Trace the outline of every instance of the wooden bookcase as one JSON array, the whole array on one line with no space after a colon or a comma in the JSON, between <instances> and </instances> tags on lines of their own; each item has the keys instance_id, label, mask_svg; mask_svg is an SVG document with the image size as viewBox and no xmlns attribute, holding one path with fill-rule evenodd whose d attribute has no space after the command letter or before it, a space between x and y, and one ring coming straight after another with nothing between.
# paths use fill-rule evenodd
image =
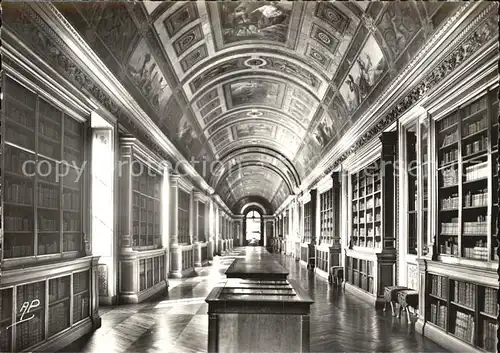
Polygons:
<instances>
[{"instance_id":1,"label":"wooden bookcase","mask_svg":"<svg viewBox=\"0 0 500 353\"><path fill-rule=\"evenodd\" d=\"M304 236L303 243L309 243L311 240L311 234L312 226L311 221L312 223L311 212L311 202L308 202L304 204Z\"/></svg>"},{"instance_id":2,"label":"wooden bookcase","mask_svg":"<svg viewBox=\"0 0 500 353\"><path fill-rule=\"evenodd\" d=\"M351 175L352 191L352 241L354 246L373 248L382 248L382 239L383 225L382 218L383 206L382 189L381 172L380 168L381 160L379 159L365 169Z\"/></svg>"},{"instance_id":3,"label":"wooden bookcase","mask_svg":"<svg viewBox=\"0 0 500 353\"><path fill-rule=\"evenodd\" d=\"M198 241L201 242L206 242L206 233L205 214L205 210L206 206L205 203L199 202L197 202L198 212L197 210L198 217L198 221L197 219L198 225Z\"/></svg>"},{"instance_id":4,"label":"wooden bookcase","mask_svg":"<svg viewBox=\"0 0 500 353\"><path fill-rule=\"evenodd\" d=\"M132 182L133 196L133 248L138 250L145 249L157 248L161 246L161 219L160 215L161 211L161 186L163 177L149 168L137 159L134 159L133 166Z\"/></svg>"},{"instance_id":5,"label":"wooden bookcase","mask_svg":"<svg viewBox=\"0 0 500 353\"><path fill-rule=\"evenodd\" d=\"M91 313L91 285L90 281L91 277L90 270L79 271L67 273L58 277L51 277L26 284L20 284L0 290L0 326L2 330L0 337L0 351L4 352L30 350L34 347L39 347L43 342L61 334L68 333L71 328L79 325L81 321L90 317ZM22 308L37 300L41 303L37 307L30 309L29 313L24 318L34 315L33 319L21 322ZM18 309L13 314L13 293L15 293L15 305ZM20 323L7 329L15 320Z\"/></svg>"},{"instance_id":6,"label":"wooden bookcase","mask_svg":"<svg viewBox=\"0 0 500 353\"><path fill-rule=\"evenodd\" d=\"M333 235L334 227L334 211L333 213L334 202L333 198L334 194L333 187L327 191L321 194L320 195L320 235L319 244L324 244L322 243L330 244L332 243L334 234Z\"/></svg>"},{"instance_id":7,"label":"wooden bookcase","mask_svg":"<svg viewBox=\"0 0 500 353\"><path fill-rule=\"evenodd\" d=\"M350 171L347 186L344 190L344 195L349 206L347 211L351 225L348 230L349 241L345 256L346 272L350 272L347 263L352 267L352 281L346 285L346 289L358 293L377 306L383 305L384 287L394 285L396 269L395 206L395 159L398 143L398 133L394 131L382 132L379 141L375 140L359 152L357 156L345 162L345 168Z\"/></svg>"},{"instance_id":8,"label":"wooden bookcase","mask_svg":"<svg viewBox=\"0 0 500 353\"><path fill-rule=\"evenodd\" d=\"M153 287L161 282L166 280L165 273L165 256L157 256L152 258L147 258L139 260L139 277L140 279L139 283L140 287L139 290L142 292L148 289Z\"/></svg>"},{"instance_id":9,"label":"wooden bookcase","mask_svg":"<svg viewBox=\"0 0 500 353\"><path fill-rule=\"evenodd\" d=\"M165 216L161 203L169 201L162 199L164 184L163 169L161 159L135 138L130 136L120 136L120 158L122 162L120 182L120 251L119 255L120 281L119 300L124 303L138 303L165 289L167 285L165 274L166 268L160 269L160 262L165 268L167 252L163 240L162 221ZM161 270L163 276L159 275Z\"/></svg>"},{"instance_id":10,"label":"wooden bookcase","mask_svg":"<svg viewBox=\"0 0 500 353\"><path fill-rule=\"evenodd\" d=\"M496 188L498 184L497 166L498 152L498 101L495 93L492 92L462 107L436 122L436 149L438 176L437 184L438 192L438 249L438 253L442 256L460 257L484 262L497 261L496 252L495 224L498 211L498 201L496 197Z\"/></svg>"},{"instance_id":11,"label":"wooden bookcase","mask_svg":"<svg viewBox=\"0 0 500 353\"><path fill-rule=\"evenodd\" d=\"M190 203L191 195L183 190L179 188L178 201L178 240L179 244L191 244L190 229Z\"/></svg>"},{"instance_id":12,"label":"wooden bookcase","mask_svg":"<svg viewBox=\"0 0 500 353\"><path fill-rule=\"evenodd\" d=\"M426 315L428 323L464 342L488 352L496 352L497 342L498 313L497 296L497 289L476 283L438 274L428 273L427 278L427 288L429 288L426 303Z\"/></svg>"},{"instance_id":13,"label":"wooden bookcase","mask_svg":"<svg viewBox=\"0 0 500 353\"><path fill-rule=\"evenodd\" d=\"M85 176L85 170L81 170L85 147L84 124L74 119L58 108L7 76L5 79L3 125L2 123L3 149L2 183L3 191L3 235L2 258L7 259L29 258L66 253L82 254L84 250L83 228L83 183Z\"/></svg>"},{"instance_id":14,"label":"wooden bookcase","mask_svg":"<svg viewBox=\"0 0 500 353\"><path fill-rule=\"evenodd\" d=\"M352 257L348 257L347 264L347 268L346 281L356 287L361 289L366 292L372 295L376 295L374 288L374 262L369 260L360 259Z\"/></svg>"}]
</instances>

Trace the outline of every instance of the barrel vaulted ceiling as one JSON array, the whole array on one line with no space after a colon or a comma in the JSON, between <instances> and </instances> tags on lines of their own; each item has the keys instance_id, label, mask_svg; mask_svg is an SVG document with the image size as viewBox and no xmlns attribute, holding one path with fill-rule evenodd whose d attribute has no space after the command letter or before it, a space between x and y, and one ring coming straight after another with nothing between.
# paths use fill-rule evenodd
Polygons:
<instances>
[{"instance_id":1,"label":"barrel vaulted ceiling","mask_svg":"<svg viewBox=\"0 0 500 353\"><path fill-rule=\"evenodd\" d=\"M117 77L148 114L185 156L212 166L212 174L199 163L195 166L231 209L240 208L242 200L265 200L275 209L296 189L321 158L377 98L437 29L461 4L457 3L427 2L194 2L84 2L58 3L54 5Z\"/></svg>"}]
</instances>

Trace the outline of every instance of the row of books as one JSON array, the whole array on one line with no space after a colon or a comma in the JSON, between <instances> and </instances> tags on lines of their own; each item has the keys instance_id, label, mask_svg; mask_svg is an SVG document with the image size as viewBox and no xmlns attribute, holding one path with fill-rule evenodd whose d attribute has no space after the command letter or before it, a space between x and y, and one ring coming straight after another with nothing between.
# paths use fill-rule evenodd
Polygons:
<instances>
[{"instance_id":1,"label":"row of books","mask_svg":"<svg viewBox=\"0 0 500 353\"><path fill-rule=\"evenodd\" d=\"M448 309L446 305L440 304L441 305L435 304L431 304L430 307L430 316L429 321L444 329L446 329L447 325L447 317Z\"/></svg>"},{"instance_id":2,"label":"row of books","mask_svg":"<svg viewBox=\"0 0 500 353\"><path fill-rule=\"evenodd\" d=\"M66 235L63 239L63 250L64 252L75 251L80 251L81 249L82 240L80 235L70 234L71 235Z\"/></svg>"},{"instance_id":3,"label":"row of books","mask_svg":"<svg viewBox=\"0 0 500 353\"><path fill-rule=\"evenodd\" d=\"M485 312L491 315L497 316L498 314L497 294L497 290L493 288L489 288L487 287L485 288L484 301L484 312Z\"/></svg>"},{"instance_id":4,"label":"row of books","mask_svg":"<svg viewBox=\"0 0 500 353\"><path fill-rule=\"evenodd\" d=\"M455 218L451 220L453 221L451 222L442 222L441 225L441 234L446 235L458 235L459 227L458 219L456 218Z\"/></svg>"},{"instance_id":5,"label":"row of books","mask_svg":"<svg viewBox=\"0 0 500 353\"><path fill-rule=\"evenodd\" d=\"M431 275L430 286L431 284L430 293L444 299L448 297L447 291L448 293L448 281L446 277L434 275Z\"/></svg>"},{"instance_id":6,"label":"row of books","mask_svg":"<svg viewBox=\"0 0 500 353\"><path fill-rule=\"evenodd\" d=\"M485 118L487 117L483 117L483 118L479 120L472 123L466 124L463 127L462 131L462 135L466 137L484 129L488 128L488 119Z\"/></svg>"},{"instance_id":7,"label":"row of books","mask_svg":"<svg viewBox=\"0 0 500 353\"><path fill-rule=\"evenodd\" d=\"M446 198L441 199L441 208L442 210L453 209L457 209L459 206L459 199L458 194L455 193L450 196Z\"/></svg>"},{"instance_id":8,"label":"row of books","mask_svg":"<svg viewBox=\"0 0 500 353\"><path fill-rule=\"evenodd\" d=\"M498 323L496 323L490 320L486 320L484 321L483 322L483 333L482 348L487 351L490 352L497 352L497 341L498 341L497 337Z\"/></svg>"},{"instance_id":9,"label":"row of books","mask_svg":"<svg viewBox=\"0 0 500 353\"><path fill-rule=\"evenodd\" d=\"M65 217L63 220L63 231L70 232L76 232L80 231L80 219L78 218L71 218Z\"/></svg>"},{"instance_id":10,"label":"row of books","mask_svg":"<svg viewBox=\"0 0 500 353\"><path fill-rule=\"evenodd\" d=\"M42 304L44 303L45 293L45 281L40 281L42 282L37 282L20 286L17 287L17 310L19 311L22 306L24 302L30 302L36 299L40 300Z\"/></svg>"},{"instance_id":11,"label":"row of books","mask_svg":"<svg viewBox=\"0 0 500 353\"><path fill-rule=\"evenodd\" d=\"M58 208L59 206L59 199L60 195L59 190L52 187L47 187L40 184L38 184L37 189L38 202L38 206L43 207L54 208Z\"/></svg>"},{"instance_id":12,"label":"row of books","mask_svg":"<svg viewBox=\"0 0 500 353\"><path fill-rule=\"evenodd\" d=\"M475 323L473 315L469 314L459 311L456 312L456 317L454 329L454 334L459 338L471 344L474 344L474 337Z\"/></svg>"},{"instance_id":13,"label":"row of books","mask_svg":"<svg viewBox=\"0 0 500 353\"><path fill-rule=\"evenodd\" d=\"M82 133L82 128L83 124L73 119L66 116L66 118L64 122L65 132L69 132L76 135L80 136Z\"/></svg>"},{"instance_id":14,"label":"row of books","mask_svg":"<svg viewBox=\"0 0 500 353\"><path fill-rule=\"evenodd\" d=\"M463 117L465 118L475 113L484 109L486 109L487 105L487 104L486 96L478 100L463 108L462 113L463 111ZM486 117L486 112L484 112L484 113Z\"/></svg>"},{"instance_id":15,"label":"row of books","mask_svg":"<svg viewBox=\"0 0 500 353\"><path fill-rule=\"evenodd\" d=\"M454 284L454 301L458 303L466 306L470 308L475 309L476 297L476 290L477 288L475 284L464 282L456 281L455 279Z\"/></svg>"},{"instance_id":16,"label":"row of books","mask_svg":"<svg viewBox=\"0 0 500 353\"><path fill-rule=\"evenodd\" d=\"M27 148L28 149L34 150L34 140L32 136L28 136L27 134L19 132L19 131L7 125L6 127L6 131L7 141L11 142L16 145Z\"/></svg>"},{"instance_id":17,"label":"row of books","mask_svg":"<svg viewBox=\"0 0 500 353\"><path fill-rule=\"evenodd\" d=\"M80 321L89 316L89 298L88 293L85 293L74 296L73 307L73 322L76 323Z\"/></svg>"},{"instance_id":18,"label":"row of books","mask_svg":"<svg viewBox=\"0 0 500 353\"><path fill-rule=\"evenodd\" d=\"M458 121L458 116L457 114L453 114L439 121L439 129L440 131L445 129L457 123Z\"/></svg>"},{"instance_id":19,"label":"row of books","mask_svg":"<svg viewBox=\"0 0 500 353\"><path fill-rule=\"evenodd\" d=\"M488 194L487 189L480 189L478 193L473 194L469 191L466 195L464 199L464 207L472 207L483 206L487 206L488 200Z\"/></svg>"},{"instance_id":20,"label":"row of books","mask_svg":"<svg viewBox=\"0 0 500 353\"><path fill-rule=\"evenodd\" d=\"M9 318L11 318L12 314L12 289L9 288L7 289L0 290L0 321Z\"/></svg>"},{"instance_id":21,"label":"row of books","mask_svg":"<svg viewBox=\"0 0 500 353\"><path fill-rule=\"evenodd\" d=\"M466 157L472 154L484 151L488 148L488 137L486 136L481 136L481 138L475 141L468 143L465 144L464 153L464 157Z\"/></svg>"},{"instance_id":22,"label":"row of books","mask_svg":"<svg viewBox=\"0 0 500 353\"><path fill-rule=\"evenodd\" d=\"M488 166L486 161L482 163L466 167L465 170L465 177L466 181L471 181L488 177Z\"/></svg>"},{"instance_id":23,"label":"row of books","mask_svg":"<svg viewBox=\"0 0 500 353\"><path fill-rule=\"evenodd\" d=\"M58 219L56 220L52 218L47 218L41 215L39 215L38 220L38 227L40 231L52 231L57 232L59 228L59 221Z\"/></svg>"},{"instance_id":24,"label":"row of books","mask_svg":"<svg viewBox=\"0 0 500 353\"><path fill-rule=\"evenodd\" d=\"M7 258L12 258L21 257L32 256L34 255L33 244L33 239L30 239L28 244L23 244L19 245L19 244L12 245L8 243L4 246L4 257Z\"/></svg>"},{"instance_id":25,"label":"row of books","mask_svg":"<svg viewBox=\"0 0 500 353\"><path fill-rule=\"evenodd\" d=\"M28 231L33 231L33 222L32 218L29 218L23 215L23 216L18 215L14 215L11 213L4 216L4 227L6 232L13 231L11 232Z\"/></svg>"},{"instance_id":26,"label":"row of books","mask_svg":"<svg viewBox=\"0 0 500 353\"><path fill-rule=\"evenodd\" d=\"M484 243L484 247L480 242L483 240L476 242L476 246L472 247L464 247L463 251L463 255L468 258L473 259L485 261L487 261L489 256L488 255L488 249Z\"/></svg>"},{"instance_id":27,"label":"row of books","mask_svg":"<svg viewBox=\"0 0 500 353\"><path fill-rule=\"evenodd\" d=\"M455 149L455 148L447 152L443 152L442 154L441 165L442 165L454 162L458 160L458 149Z\"/></svg>"},{"instance_id":28,"label":"row of books","mask_svg":"<svg viewBox=\"0 0 500 353\"><path fill-rule=\"evenodd\" d=\"M68 300L50 306L49 309L49 324L48 322L49 337L65 329L70 326L69 313L69 300Z\"/></svg>"},{"instance_id":29,"label":"row of books","mask_svg":"<svg viewBox=\"0 0 500 353\"><path fill-rule=\"evenodd\" d=\"M488 230L488 222L484 219L487 217L483 216L478 216L478 221L474 222L464 222L463 225L463 233L464 235L471 234L487 234Z\"/></svg>"},{"instance_id":30,"label":"row of books","mask_svg":"<svg viewBox=\"0 0 500 353\"><path fill-rule=\"evenodd\" d=\"M41 135L49 138L55 140L60 141L61 137L60 132L60 126L55 125L53 121L48 122L41 120L39 122L39 126L38 131Z\"/></svg>"},{"instance_id":31,"label":"row of books","mask_svg":"<svg viewBox=\"0 0 500 353\"><path fill-rule=\"evenodd\" d=\"M42 310L34 313L35 316L31 320L23 322L17 325L16 326L16 347L18 351L24 350L44 340L44 334L45 336L44 327L45 327L44 322Z\"/></svg>"},{"instance_id":32,"label":"row of books","mask_svg":"<svg viewBox=\"0 0 500 353\"><path fill-rule=\"evenodd\" d=\"M59 236L55 237L45 235L39 238L38 247L38 254L41 255L51 254L55 254L60 252L59 248L60 246L60 240Z\"/></svg>"},{"instance_id":33,"label":"row of books","mask_svg":"<svg viewBox=\"0 0 500 353\"><path fill-rule=\"evenodd\" d=\"M66 298L70 296L70 276L64 276L66 277L57 278L49 280L49 302L51 303L54 301L61 299Z\"/></svg>"},{"instance_id":34,"label":"row of books","mask_svg":"<svg viewBox=\"0 0 500 353\"><path fill-rule=\"evenodd\" d=\"M458 256L459 250L458 245L453 238L448 238L442 246L441 244L441 253L454 256Z\"/></svg>"},{"instance_id":35,"label":"row of books","mask_svg":"<svg viewBox=\"0 0 500 353\"><path fill-rule=\"evenodd\" d=\"M26 108L14 105L13 101L9 100L5 107L6 117L11 120L31 130L34 130L34 111Z\"/></svg>"},{"instance_id":36,"label":"row of books","mask_svg":"<svg viewBox=\"0 0 500 353\"><path fill-rule=\"evenodd\" d=\"M458 141L458 131L455 130L455 131L449 133L445 135L442 142L441 147L445 147L449 145Z\"/></svg>"},{"instance_id":37,"label":"row of books","mask_svg":"<svg viewBox=\"0 0 500 353\"><path fill-rule=\"evenodd\" d=\"M62 206L63 204L63 209L68 210L80 210L81 206L81 202L80 193L78 192L74 192L64 191L63 195Z\"/></svg>"},{"instance_id":38,"label":"row of books","mask_svg":"<svg viewBox=\"0 0 500 353\"><path fill-rule=\"evenodd\" d=\"M5 201L7 202L26 205L33 205L33 187L31 182L24 181L14 182L9 180L5 180Z\"/></svg>"},{"instance_id":39,"label":"row of books","mask_svg":"<svg viewBox=\"0 0 500 353\"><path fill-rule=\"evenodd\" d=\"M5 166L6 170L19 175L32 175L36 172L34 163L26 163L29 162L34 162L35 158L34 154L9 146L6 147L5 162Z\"/></svg>"},{"instance_id":40,"label":"row of books","mask_svg":"<svg viewBox=\"0 0 500 353\"><path fill-rule=\"evenodd\" d=\"M78 272L73 274L73 289L74 293L78 293L83 291L89 289L89 273L88 271L84 271L82 272Z\"/></svg>"}]
</instances>

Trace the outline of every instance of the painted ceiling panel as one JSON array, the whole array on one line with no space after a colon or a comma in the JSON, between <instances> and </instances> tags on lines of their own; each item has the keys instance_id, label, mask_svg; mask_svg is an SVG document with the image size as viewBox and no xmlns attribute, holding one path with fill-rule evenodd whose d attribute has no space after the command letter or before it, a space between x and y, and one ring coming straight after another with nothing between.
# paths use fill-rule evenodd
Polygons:
<instances>
[{"instance_id":1,"label":"painted ceiling panel","mask_svg":"<svg viewBox=\"0 0 500 353\"><path fill-rule=\"evenodd\" d=\"M111 3L60 3L54 4L123 84L151 118L189 160L193 157L211 161L219 161L224 167L206 178L231 208L247 197L262 197L275 207L280 204L318 162L369 108L410 60L461 3L409 2L226 2L177 2ZM238 174L231 170L237 165L244 166ZM282 171L281 177L272 168Z\"/></svg>"}]
</instances>

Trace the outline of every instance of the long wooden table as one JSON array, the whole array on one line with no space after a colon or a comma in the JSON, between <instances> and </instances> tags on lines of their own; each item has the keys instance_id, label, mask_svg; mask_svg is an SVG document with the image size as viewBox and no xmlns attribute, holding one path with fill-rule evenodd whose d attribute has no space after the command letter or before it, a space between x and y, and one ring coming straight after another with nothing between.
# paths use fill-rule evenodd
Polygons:
<instances>
[{"instance_id":1,"label":"long wooden table","mask_svg":"<svg viewBox=\"0 0 500 353\"><path fill-rule=\"evenodd\" d=\"M236 259L225 272L227 278L255 279L268 280L286 280L289 273L264 247L244 247L244 258L241 257Z\"/></svg>"},{"instance_id":2,"label":"long wooden table","mask_svg":"<svg viewBox=\"0 0 500 353\"><path fill-rule=\"evenodd\" d=\"M208 352L309 352L309 338L310 334L309 321L310 305L314 303L307 293L294 280L287 280L288 271L263 248L248 247L243 249L245 256L236 259L226 272L228 278L215 287L206 299L209 306L209 327Z\"/></svg>"}]
</instances>

